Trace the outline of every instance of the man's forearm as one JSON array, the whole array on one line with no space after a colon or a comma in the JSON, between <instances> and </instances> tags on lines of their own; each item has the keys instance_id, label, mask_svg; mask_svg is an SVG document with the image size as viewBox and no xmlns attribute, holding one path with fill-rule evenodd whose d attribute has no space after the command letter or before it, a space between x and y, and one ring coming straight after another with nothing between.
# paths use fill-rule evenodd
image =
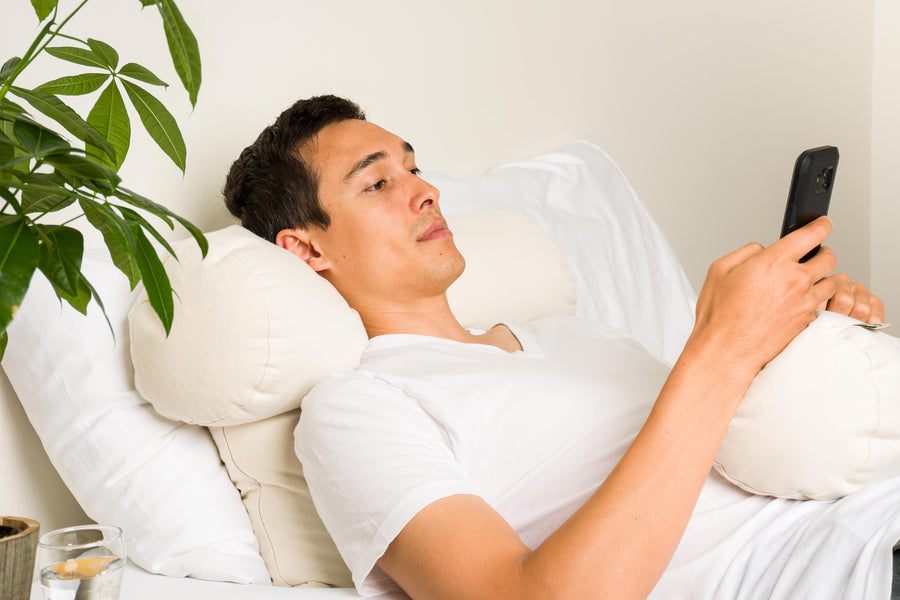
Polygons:
<instances>
[{"instance_id":1,"label":"man's forearm","mask_svg":"<svg viewBox=\"0 0 900 600\"><path fill-rule=\"evenodd\" d=\"M723 355L714 343L701 342L687 348L670 375L646 423L618 465L593 496L562 526L522 562L526 590L546 590L545 582L552 582L554 597L577 598L643 598L647 596L664 570L679 543L727 427L756 369L737 365L722 369Z\"/></svg>"}]
</instances>

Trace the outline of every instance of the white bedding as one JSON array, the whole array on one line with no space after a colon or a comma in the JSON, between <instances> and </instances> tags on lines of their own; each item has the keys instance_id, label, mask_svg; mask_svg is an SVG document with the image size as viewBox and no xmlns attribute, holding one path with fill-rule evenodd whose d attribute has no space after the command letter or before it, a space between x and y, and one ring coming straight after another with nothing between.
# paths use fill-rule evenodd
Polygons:
<instances>
[{"instance_id":1,"label":"white bedding","mask_svg":"<svg viewBox=\"0 0 900 600\"><path fill-rule=\"evenodd\" d=\"M151 574L129 562L126 566L119 600L217 600L246 599L261 600L294 598L300 600L337 600L359 598L355 590L347 588L296 588L250 584L246 585L202 580L190 578L176 578ZM41 585L37 582L32 589L30 600L43 600ZM407 598L402 595L383 595L384 600Z\"/></svg>"},{"instance_id":2,"label":"white bedding","mask_svg":"<svg viewBox=\"0 0 900 600\"><path fill-rule=\"evenodd\" d=\"M749 494L732 485L713 472L708 480L684 538L651 598L655 600L683 599L785 600L812 598L853 600L889 598L892 572L892 548L900 538L900 477L892 478L835 501L814 501L779 499Z\"/></svg>"},{"instance_id":3,"label":"white bedding","mask_svg":"<svg viewBox=\"0 0 900 600\"><path fill-rule=\"evenodd\" d=\"M888 599L890 595L892 560L891 549L900 537L900 477L891 479L834 502L776 500L750 495L726 483L713 473L705 498L694 511L705 523L705 529L727 534L727 547L687 535L652 598L666 599L792 600L800 598L843 599ZM353 589L298 588L224 583L153 575L129 563L123 579L121 600L205 600L255 599L340 600L360 597ZM717 554L723 576L710 578L708 553ZM30 600L43 600L40 585L35 584ZM402 594L383 594L379 600L401 600L407 597ZM785 557L784 565L774 569L772 563ZM731 523L740 521L742 526L732 532ZM716 585L704 585L712 579L719 579ZM712 521L708 518L714 511L719 515Z\"/></svg>"}]
</instances>

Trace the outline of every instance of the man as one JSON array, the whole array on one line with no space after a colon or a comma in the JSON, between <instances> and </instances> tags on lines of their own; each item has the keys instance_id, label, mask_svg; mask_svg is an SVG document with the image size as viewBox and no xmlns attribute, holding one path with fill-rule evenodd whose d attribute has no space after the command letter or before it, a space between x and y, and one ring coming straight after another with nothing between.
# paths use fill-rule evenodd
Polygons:
<instances>
[{"instance_id":1,"label":"man","mask_svg":"<svg viewBox=\"0 0 900 600\"><path fill-rule=\"evenodd\" d=\"M445 292L465 266L439 209L439 191L420 178L411 144L365 120L358 106L328 95L295 103L242 154L230 172L225 192L228 207L249 228L298 256L334 285L361 318L372 341L359 372L325 380L304 402L300 453L316 504L362 591L389 589L391 579L413 598L644 598L654 589L683 536L729 422L753 377L825 308L871 322L884 320L884 305L864 287L832 273L837 261L826 245L806 264L797 260L829 236L833 224L824 217L765 248L752 243L713 263L698 300L696 325L675 367L668 373L628 341L597 325L586 334L558 321L519 329L500 324L485 332L466 331L452 315ZM633 392L623 379L610 394L604 380L623 373L636 373L645 387ZM564 387L559 411L540 401ZM580 382L569 390L561 372ZM576 354L555 343L571 339ZM468 419L479 435L466 431ZM629 399L616 404L616 392ZM570 433L585 422L578 437Z\"/></svg>"}]
</instances>

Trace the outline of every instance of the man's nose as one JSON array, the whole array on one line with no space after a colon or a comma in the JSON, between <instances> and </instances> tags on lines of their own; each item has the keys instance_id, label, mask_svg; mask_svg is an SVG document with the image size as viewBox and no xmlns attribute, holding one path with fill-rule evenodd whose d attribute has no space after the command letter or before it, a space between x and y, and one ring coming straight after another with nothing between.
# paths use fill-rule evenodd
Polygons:
<instances>
[{"instance_id":1,"label":"man's nose","mask_svg":"<svg viewBox=\"0 0 900 600\"><path fill-rule=\"evenodd\" d=\"M437 207L440 195L439 190L429 183L415 175L412 175L415 179L412 184L414 185L414 192L411 196L411 209L415 212L420 212L432 206Z\"/></svg>"}]
</instances>

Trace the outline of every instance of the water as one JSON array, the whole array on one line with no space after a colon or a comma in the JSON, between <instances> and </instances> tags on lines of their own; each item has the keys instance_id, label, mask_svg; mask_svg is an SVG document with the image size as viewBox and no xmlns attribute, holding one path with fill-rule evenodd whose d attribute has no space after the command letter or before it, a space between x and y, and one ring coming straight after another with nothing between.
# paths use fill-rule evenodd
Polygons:
<instances>
[{"instance_id":1,"label":"water","mask_svg":"<svg viewBox=\"0 0 900 600\"><path fill-rule=\"evenodd\" d=\"M45 600L118 600L119 590L125 561L115 557L92 557L73 560L46 567L39 571Z\"/></svg>"}]
</instances>

